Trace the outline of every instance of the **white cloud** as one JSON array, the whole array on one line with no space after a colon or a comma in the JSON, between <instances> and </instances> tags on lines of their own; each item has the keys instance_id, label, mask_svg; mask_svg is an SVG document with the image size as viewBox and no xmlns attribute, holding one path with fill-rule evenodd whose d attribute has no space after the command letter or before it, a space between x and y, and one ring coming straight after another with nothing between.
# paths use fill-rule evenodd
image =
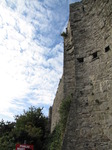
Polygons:
<instances>
[{"instance_id":1,"label":"white cloud","mask_svg":"<svg viewBox=\"0 0 112 150\"><path fill-rule=\"evenodd\" d=\"M42 2L34 1L30 2L25 0L10 0L10 2L5 3L5 1L0 1L0 92L0 120L3 116L7 120L12 120L13 116L19 113L24 109L32 105L39 106L47 106L52 104L57 88L59 80L62 74L63 58L63 46L62 41L57 38L60 31L59 24L63 24L58 22L58 25L54 27L54 23L56 22L54 16L53 10L47 8L46 4L43 6ZM58 1L55 2L51 6L57 3ZM45 112L46 110L49 108L45 108ZM57 19L59 22L59 17Z\"/></svg>"}]
</instances>

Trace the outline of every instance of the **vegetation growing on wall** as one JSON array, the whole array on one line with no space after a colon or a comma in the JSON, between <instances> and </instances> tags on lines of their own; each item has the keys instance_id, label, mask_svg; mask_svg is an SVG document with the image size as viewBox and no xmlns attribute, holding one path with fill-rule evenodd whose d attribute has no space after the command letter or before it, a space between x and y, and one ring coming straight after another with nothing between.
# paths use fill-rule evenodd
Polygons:
<instances>
[{"instance_id":1,"label":"vegetation growing on wall","mask_svg":"<svg viewBox=\"0 0 112 150\"><path fill-rule=\"evenodd\" d=\"M60 36L67 37L67 33L64 32L60 34L62 35Z\"/></svg>"},{"instance_id":2,"label":"vegetation growing on wall","mask_svg":"<svg viewBox=\"0 0 112 150\"><path fill-rule=\"evenodd\" d=\"M67 120L70 108L71 102L71 96L68 96L67 98L63 100L60 106L59 112L60 116L60 123L62 127L61 126L63 133L65 131Z\"/></svg>"},{"instance_id":3,"label":"vegetation growing on wall","mask_svg":"<svg viewBox=\"0 0 112 150\"><path fill-rule=\"evenodd\" d=\"M71 102L71 96L68 96L67 98L63 100L60 106L59 112L60 116L60 120L58 124L56 126L52 134L50 135L49 140L48 150L61 150L61 147L64 134L66 126L68 116L70 108Z\"/></svg>"}]
</instances>

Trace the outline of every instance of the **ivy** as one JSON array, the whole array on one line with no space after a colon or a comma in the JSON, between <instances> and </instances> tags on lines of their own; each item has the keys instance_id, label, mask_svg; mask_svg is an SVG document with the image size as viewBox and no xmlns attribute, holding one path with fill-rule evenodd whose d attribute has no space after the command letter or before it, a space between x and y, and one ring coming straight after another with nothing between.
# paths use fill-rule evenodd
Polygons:
<instances>
[{"instance_id":1,"label":"ivy","mask_svg":"<svg viewBox=\"0 0 112 150\"><path fill-rule=\"evenodd\" d=\"M49 140L48 150L61 150L62 137L61 132L61 128L60 124L61 123L57 124L52 134L50 135Z\"/></svg>"},{"instance_id":2,"label":"ivy","mask_svg":"<svg viewBox=\"0 0 112 150\"><path fill-rule=\"evenodd\" d=\"M71 102L71 96L69 96L64 100L63 100L60 106L59 112L60 116L60 123L62 127L62 131L64 132L66 127L67 120L70 108Z\"/></svg>"},{"instance_id":3,"label":"ivy","mask_svg":"<svg viewBox=\"0 0 112 150\"><path fill-rule=\"evenodd\" d=\"M71 96L69 96L63 100L61 104L59 109L60 119L59 123L57 124L52 134L50 135L48 145L48 150L61 150L62 142L66 126L68 116L70 108L71 102Z\"/></svg>"}]
</instances>

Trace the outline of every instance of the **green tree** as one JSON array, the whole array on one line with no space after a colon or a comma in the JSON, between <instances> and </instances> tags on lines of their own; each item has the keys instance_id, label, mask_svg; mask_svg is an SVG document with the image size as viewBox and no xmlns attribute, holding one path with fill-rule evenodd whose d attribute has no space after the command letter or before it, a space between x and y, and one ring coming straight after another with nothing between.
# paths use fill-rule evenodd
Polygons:
<instances>
[{"instance_id":1,"label":"green tree","mask_svg":"<svg viewBox=\"0 0 112 150\"><path fill-rule=\"evenodd\" d=\"M4 122L4 120L1 120L0 125L0 150L4 150L8 149L9 150L13 150L15 148L14 139L12 132L13 128L14 130L15 122Z\"/></svg>"},{"instance_id":2,"label":"green tree","mask_svg":"<svg viewBox=\"0 0 112 150\"><path fill-rule=\"evenodd\" d=\"M24 143L25 140L28 144L33 144L35 149L39 149L39 150L43 149L44 142L45 138L46 131L46 127L48 119L43 115L42 110L41 108L30 107L28 111L23 111L25 112L21 115L19 115L15 116L16 124L15 123L15 128L13 129L13 133L15 141L16 142L22 144Z\"/></svg>"},{"instance_id":3,"label":"green tree","mask_svg":"<svg viewBox=\"0 0 112 150\"><path fill-rule=\"evenodd\" d=\"M0 150L11 150L15 149L15 145L18 143L23 145L25 140L27 144L33 144L34 146L34 150L40 149L38 150L43 150L45 146L44 145L46 137L47 139L47 134L46 134L48 130L47 129L48 122L48 118L43 115L42 110L41 108L30 107L27 112L24 110L23 114L15 116L15 122L4 122L4 120L1 120L0 125Z\"/></svg>"}]
</instances>

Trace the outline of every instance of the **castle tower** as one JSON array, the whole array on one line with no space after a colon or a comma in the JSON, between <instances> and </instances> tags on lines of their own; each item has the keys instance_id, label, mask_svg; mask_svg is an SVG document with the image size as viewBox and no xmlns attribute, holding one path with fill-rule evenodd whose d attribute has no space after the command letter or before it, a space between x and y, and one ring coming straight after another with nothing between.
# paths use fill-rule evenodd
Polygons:
<instances>
[{"instance_id":1,"label":"castle tower","mask_svg":"<svg viewBox=\"0 0 112 150\"><path fill-rule=\"evenodd\" d=\"M58 111L62 100L67 96L72 94L73 98L66 127L65 135L63 141L62 150L112 150L112 0L82 0L82 2L78 2L70 5L70 11L69 20L66 32L64 35L64 63L63 76L60 82L56 95L52 109L51 132L52 132L58 122L60 117Z\"/></svg>"},{"instance_id":2,"label":"castle tower","mask_svg":"<svg viewBox=\"0 0 112 150\"><path fill-rule=\"evenodd\" d=\"M65 57L64 66L64 95L68 94L72 92L74 96L70 110L69 116L68 120L65 134L62 149L65 150L112 150L112 0L83 0L82 2L76 3L70 5L70 12L69 21L67 29L68 35L65 37L64 42L65 47L64 50L64 59ZM70 56L72 56L72 65L68 61ZM67 45L71 45L71 49L69 46Z\"/></svg>"}]
</instances>

